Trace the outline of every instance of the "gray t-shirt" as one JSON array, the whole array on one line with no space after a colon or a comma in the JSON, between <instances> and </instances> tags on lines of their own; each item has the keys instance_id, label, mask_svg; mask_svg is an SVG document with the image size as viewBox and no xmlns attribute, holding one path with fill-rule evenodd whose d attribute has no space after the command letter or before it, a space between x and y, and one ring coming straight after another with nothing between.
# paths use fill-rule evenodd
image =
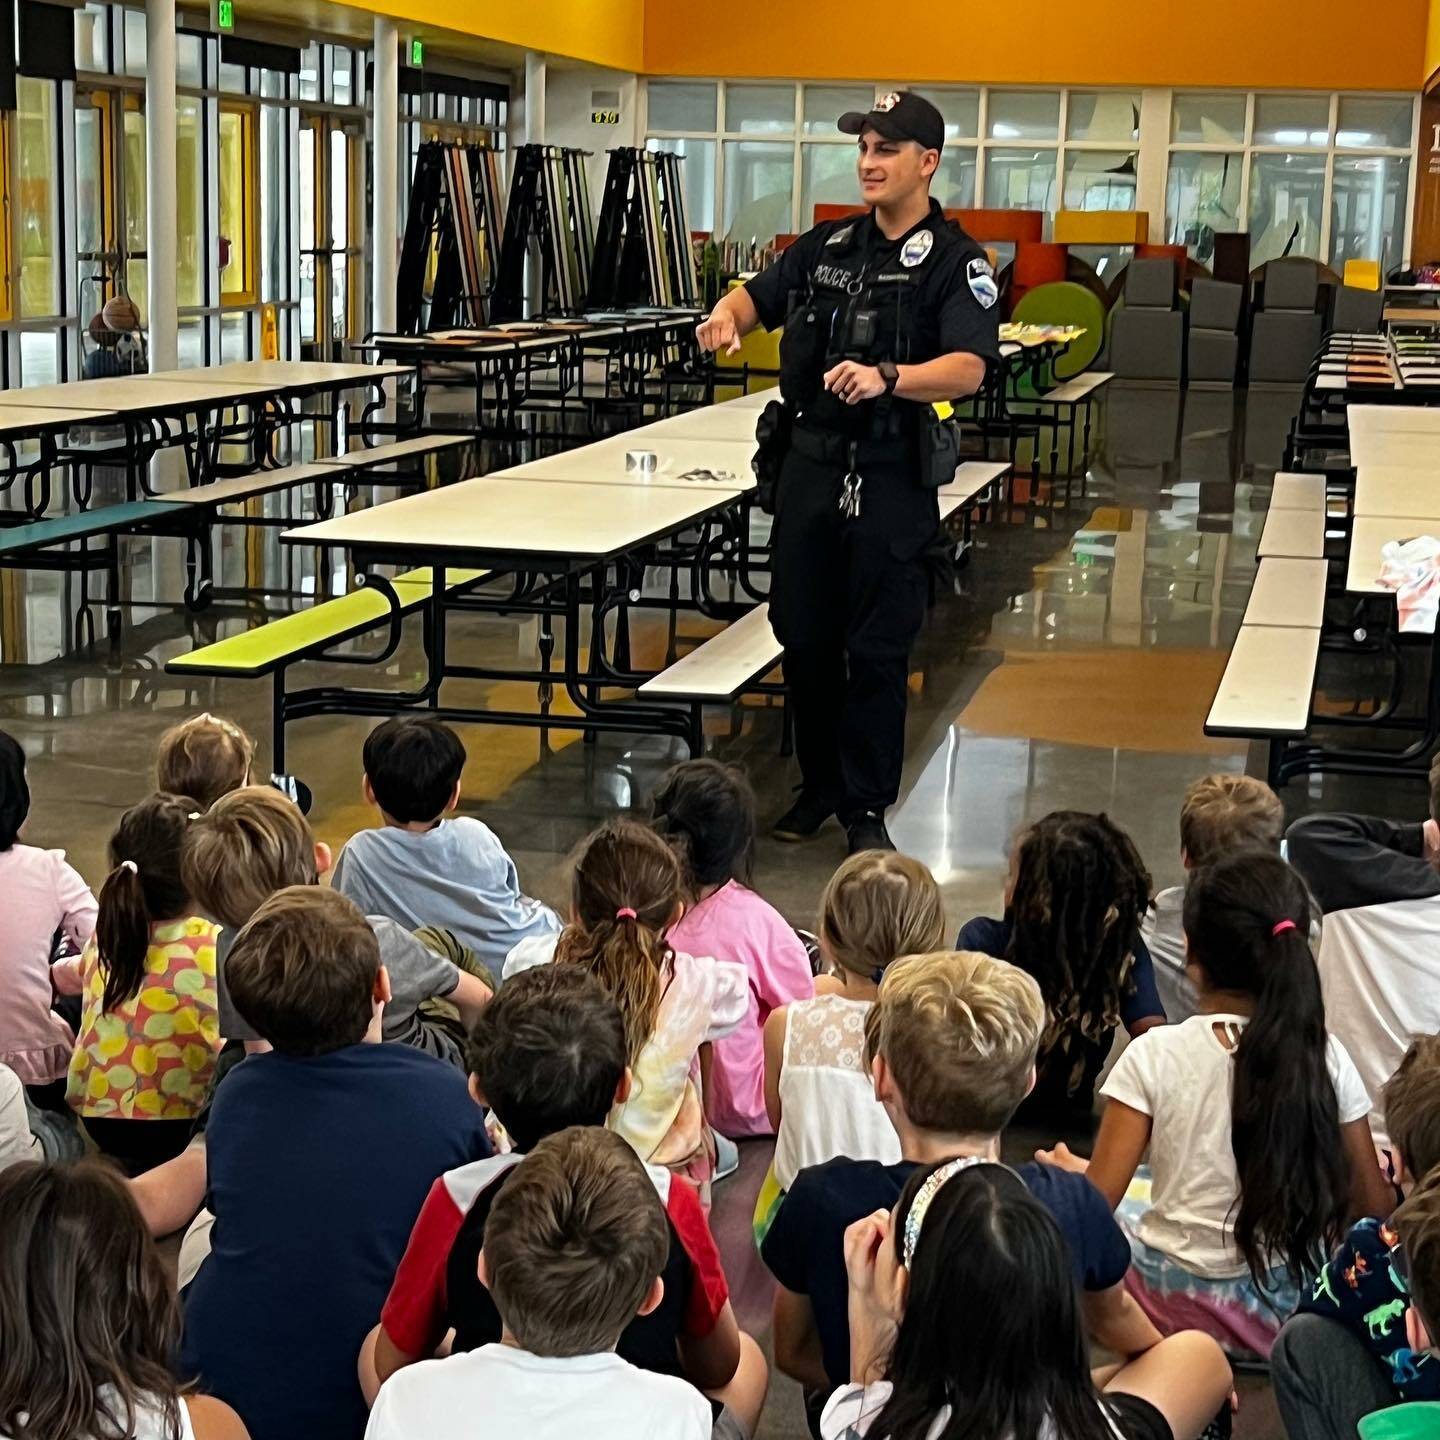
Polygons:
<instances>
[{"instance_id":1,"label":"gray t-shirt","mask_svg":"<svg viewBox=\"0 0 1440 1440\"><path fill-rule=\"evenodd\" d=\"M445 819L425 832L413 832L390 826L359 832L348 841L336 862L331 883L367 914L388 916L410 931L426 926L448 930L498 977L508 953L521 941L537 935L558 934L563 927L559 917L546 905L522 893L516 866L495 834L479 820L464 816Z\"/></svg>"},{"instance_id":2,"label":"gray t-shirt","mask_svg":"<svg viewBox=\"0 0 1440 1440\"><path fill-rule=\"evenodd\" d=\"M400 925L383 916L367 915L379 944L381 959L387 970L393 994L381 1020L384 1041L406 1044L458 1064L458 1047L444 1033L423 1024L417 1010L422 1001L449 996L459 983L460 971L454 963L430 949ZM217 939L216 970L217 1004L221 1035L226 1040L256 1041L263 1038L237 1012L229 993L224 973L229 949L237 932L225 928Z\"/></svg>"}]
</instances>

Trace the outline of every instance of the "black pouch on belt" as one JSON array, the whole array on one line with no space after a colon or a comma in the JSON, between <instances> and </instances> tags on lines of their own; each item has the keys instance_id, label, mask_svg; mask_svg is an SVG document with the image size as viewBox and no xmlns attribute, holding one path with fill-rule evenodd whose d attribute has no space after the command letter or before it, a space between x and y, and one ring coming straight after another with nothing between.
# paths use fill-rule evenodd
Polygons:
<instances>
[{"instance_id":1,"label":"black pouch on belt","mask_svg":"<svg viewBox=\"0 0 1440 1440\"><path fill-rule=\"evenodd\" d=\"M953 480L960 461L961 426L953 417L940 418L933 406L928 405L923 408L920 430L919 479L925 488L938 488Z\"/></svg>"},{"instance_id":2,"label":"black pouch on belt","mask_svg":"<svg viewBox=\"0 0 1440 1440\"><path fill-rule=\"evenodd\" d=\"M756 432L757 448L751 462L757 481L756 500L763 513L774 515L776 487L785 456L791 446L793 415L788 406L781 400L771 400L761 411L757 421Z\"/></svg>"}]
</instances>

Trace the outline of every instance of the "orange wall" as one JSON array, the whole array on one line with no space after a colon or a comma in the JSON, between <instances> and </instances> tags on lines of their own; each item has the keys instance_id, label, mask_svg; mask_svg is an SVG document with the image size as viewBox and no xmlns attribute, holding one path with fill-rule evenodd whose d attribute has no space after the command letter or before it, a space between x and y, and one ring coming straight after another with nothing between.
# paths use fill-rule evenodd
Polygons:
<instances>
[{"instance_id":1,"label":"orange wall","mask_svg":"<svg viewBox=\"0 0 1440 1440\"><path fill-rule=\"evenodd\" d=\"M1440 70L1440 0L1430 0L1422 80L1427 86Z\"/></svg>"},{"instance_id":2,"label":"orange wall","mask_svg":"<svg viewBox=\"0 0 1440 1440\"><path fill-rule=\"evenodd\" d=\"M1440 0L1383 0L1383 17L1348 0L1030 0L1004 8L918 2L878 7L874 0L783 0L748 11L752 23L741 23L736 11L698 10L692 0L644 0L643 69L650 74L939 82L1049 83L1416 90L1429 35L1431 53L1425 75L1440 63ZM592 0L599 9L616 0Z\"/></svg>"}]
</instances>

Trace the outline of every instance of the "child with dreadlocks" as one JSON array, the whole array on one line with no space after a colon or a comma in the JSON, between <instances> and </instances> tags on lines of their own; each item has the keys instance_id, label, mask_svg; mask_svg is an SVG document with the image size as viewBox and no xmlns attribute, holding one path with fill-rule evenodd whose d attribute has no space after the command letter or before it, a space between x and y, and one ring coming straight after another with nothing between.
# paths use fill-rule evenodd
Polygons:
<instances>
[{"instance_id":1,"label":"child with dreadlocks","mask_svg":"<svg viewBox=\"0 0 1440 1440\"><path fill-rule=\"evenodd\" d=\"M558 937L534 937L514 947L506 961L505 977L545 961L581 966L597 977L617 1002L624 1023L627 1055L633 1076L630 1096L612 1110L608 1126L627 1140L645 1162L670 1169L696 1184L706 1204L715 1160L715 1142L704 1116L700 1061L700 1046L729 1034L747 1018L750 980L743 964L677 952L666 937L684 913L681 870L672 848L649 827L623 819L602 824L582 845L574 865L570 922Z\"/></svg>"},{"instance_id":2,"label":"child with dreadlocks","mask_svg":"<svg viewBox=\"0 0 1440 1440\"><path fill-rule=\"evenodd\" d=\"M1165 1021L1149 954L1139 933L1150 900L1151 879L1130 837L1103 814L1056 810L1022 833L1012 857L1003 919L974 918L962 928L956 947L1006 959L1035 977L1050 1015L1037 1062L1037 1085L1016 1118L1065 1125L1078 1120L1088 1125L1095 1083L1120 1023L1132 1038Z\"/></svg>"}]
</instances>

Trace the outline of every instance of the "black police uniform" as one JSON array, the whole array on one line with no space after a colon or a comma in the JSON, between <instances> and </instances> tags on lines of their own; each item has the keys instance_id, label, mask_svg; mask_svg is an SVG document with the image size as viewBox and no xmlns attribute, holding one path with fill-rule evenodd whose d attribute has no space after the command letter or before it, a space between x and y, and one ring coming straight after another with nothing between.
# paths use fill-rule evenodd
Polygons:
<instances>
[{"instance_id":1,"label":"black police uniform","mask_svg":"<svg viewBox=\"0 0 1440 1440\"><path fill-rule=\"evenodd\" d=\"M903 759L909 651L924 617L928 594L928 559L940 537L936 492L920 481L920 446L927 405L890 396L851 405L823 389L822 375L838 361L920 363L958 351L999 363L995 281L983 251L931 201L930 213L898 239L887 239L871 214L820 224L800 237L746 288L765 327L783 325L780 390L794 421L776 486L770 618L784 649L784 668L806 794L830 804L847 824L865 811L881 812L897 799Z\"/></svg>"}]
</instances>

